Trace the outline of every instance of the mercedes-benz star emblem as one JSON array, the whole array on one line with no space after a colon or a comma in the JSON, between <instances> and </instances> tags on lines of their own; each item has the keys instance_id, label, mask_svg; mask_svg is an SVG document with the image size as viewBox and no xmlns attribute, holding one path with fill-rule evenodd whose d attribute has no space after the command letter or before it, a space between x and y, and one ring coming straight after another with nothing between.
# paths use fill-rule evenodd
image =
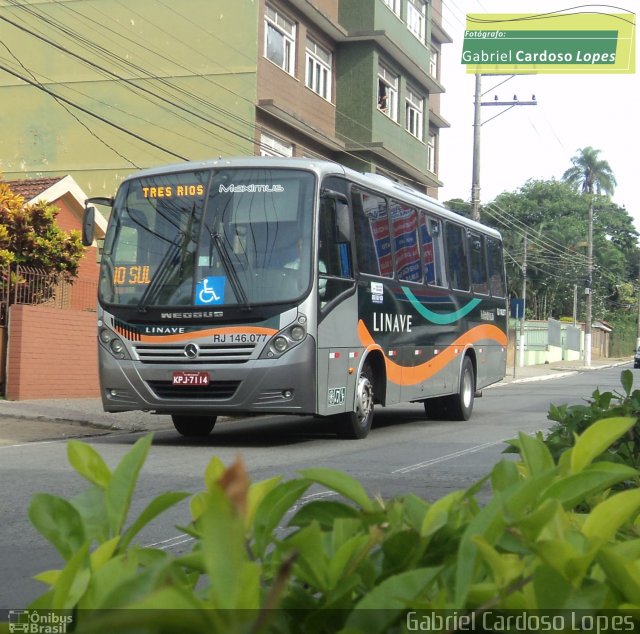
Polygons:
<instances>
[{"instance_id":1,"label":"mercedes-benz star emblem","mask_svg":"<svg viewBox=\"0 0 640 634\"><path fill-rule=\"evenodd\" d=\"M199 350L200 350L198 345L194 343L190 343L185 346L184 351L185 356L191 359L196 359L199 354Z\"/></svg>"}]
</instances>

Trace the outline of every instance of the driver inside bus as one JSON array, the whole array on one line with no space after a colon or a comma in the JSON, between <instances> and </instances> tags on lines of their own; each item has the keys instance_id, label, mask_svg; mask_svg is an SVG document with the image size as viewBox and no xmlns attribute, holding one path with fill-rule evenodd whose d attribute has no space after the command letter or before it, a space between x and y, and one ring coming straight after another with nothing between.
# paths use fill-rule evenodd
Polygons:
<instances>
[{"instance_id":1,"label":"driver inside bus","mask_svg":"<svg viewBox=\"0 0 640 634\"><path fill-rule=\"evenodd\" d=\"M284 267L288 269L298 270L301 264L304 245L303 239L299 238L296 243L296 250L297 254L295 259L285 264ZM327 282L326 278L320 278L318 286L318 292L320 297L324 297L326 290L326 286ZM327 269L323 260L319 258L318 265L318 269L320 273L327 274Z\"/></svg>"}]
</instances>

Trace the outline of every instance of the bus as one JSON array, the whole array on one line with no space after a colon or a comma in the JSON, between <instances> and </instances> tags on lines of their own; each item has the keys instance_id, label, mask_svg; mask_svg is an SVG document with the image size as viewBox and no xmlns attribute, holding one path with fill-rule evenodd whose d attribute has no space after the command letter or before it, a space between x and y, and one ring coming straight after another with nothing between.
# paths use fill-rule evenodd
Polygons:
<instances>
[{"instance_id":1,"label":"bus","mask_svg":"<svg viewBox=\"0 0 640 634\"><path fill-rule=\"evenodd\" d=\"M100 389L105 412L140 410L171 416L175 429L184 436L208 436L220 416L287 414L332 417L338 437L357 439L368 436L375 407L411 402L423 403L427 418L468 421L481 389L504 378L506 368L507 324L505 273L500 232L451 212L429 196L380 175L360 173L328 160L251 157L185 163L141 171L124 179L114 198L89 198L83 220L83 241L92 244L95 203L112 206L102 252L97 309Z\"/></svg>"}]
</instances>

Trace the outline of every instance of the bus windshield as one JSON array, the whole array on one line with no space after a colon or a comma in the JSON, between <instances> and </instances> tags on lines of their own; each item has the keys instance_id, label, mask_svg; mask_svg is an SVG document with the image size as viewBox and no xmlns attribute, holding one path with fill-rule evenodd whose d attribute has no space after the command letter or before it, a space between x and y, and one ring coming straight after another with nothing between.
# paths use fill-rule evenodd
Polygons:
<instances>
[{"instance_id":1,"label":"bus windshield","mask_svg":"<svg viewBox=\"0 0 640 634\"><path fill-rule=\"evenodd\" d=\"M316 181L312 173L298 170L243 168L167 173L127 180L121 187L115 201L103 252L100 297L104 304L136 306L141 310L151 307L240 306L248 308L254 304L289 302L299 299L310 287L312 279L312 248L313 204Z\"/></svg>"}]
</instances>

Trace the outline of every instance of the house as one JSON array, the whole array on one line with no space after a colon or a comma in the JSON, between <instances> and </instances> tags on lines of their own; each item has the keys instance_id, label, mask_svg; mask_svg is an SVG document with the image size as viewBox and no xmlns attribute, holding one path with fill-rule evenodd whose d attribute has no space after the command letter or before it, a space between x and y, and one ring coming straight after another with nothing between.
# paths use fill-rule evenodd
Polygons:
<instances>
[{"instance_id":1,"label":"house","mask_svg":"<svg viewBox=\"0 0 640 634\"><path fill-rule=\"evenodd\" d=\"M81 230L85 199L88 198L71 175L66 176L50 177L4 181L14 193L23 196L26 204L33 204L44 201L53 205L59 209L56 221L59 227L66 232L73 230ZM99 272L97 243L87 249L80 262L78 275L73 285L79 290L74 294L83 305L94 306ZM96 213L96 234L97 240L103 238L106 231L107 221L100 213Z\"/></svg>"},{"instance_id":2,"label":"house","mask_svg":"<svg viewBox=\"0 0 640 634\"><path fill-rule=\"evenodd\" d=\"M13 400L34 398L98 396L95 312L99 269L97 243L87 249L80 262L78 275L72 284L56 288L56 294L62 291L62 301L54 305L29 305L13 301L8 288L0 288L0 382L4 387L6 399ZM30 204L46 201L60 209L56 219L58 226L65 231L81 229L84 204L87 197L73 178L68 175L64 176L4 181L13 192L24 197L25 203ZM107 221L101 214L96 213L96 235L98 239L104 237Z\"/></svg>"}]
</instances>

